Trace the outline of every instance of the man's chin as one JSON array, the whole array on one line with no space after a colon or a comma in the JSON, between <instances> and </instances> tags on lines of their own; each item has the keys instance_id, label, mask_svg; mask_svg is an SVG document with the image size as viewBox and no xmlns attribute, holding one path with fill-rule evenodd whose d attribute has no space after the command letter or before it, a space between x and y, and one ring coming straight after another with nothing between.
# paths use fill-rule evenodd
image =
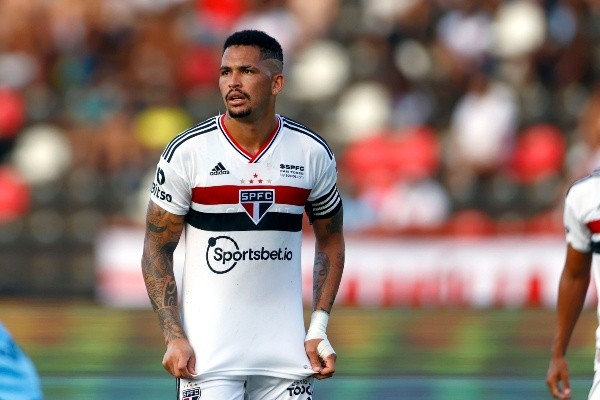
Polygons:
<instances>
[{"instance_id":1,"label":"man's chin","mask_svg":"<svg viewBox=\"0 0 600 400\"><path fill-rule=\"evenodd\" d=\"M236 119L243 119L251 115L251 111L250 109L240 110L234 110L228 109L228 113L229 117Z\"/></svg>"}]
</instances>

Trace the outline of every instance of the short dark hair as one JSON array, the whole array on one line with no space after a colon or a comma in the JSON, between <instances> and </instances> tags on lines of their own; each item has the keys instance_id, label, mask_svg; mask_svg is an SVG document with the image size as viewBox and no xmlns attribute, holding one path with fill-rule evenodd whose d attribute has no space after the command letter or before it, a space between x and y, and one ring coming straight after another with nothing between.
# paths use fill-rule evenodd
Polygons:
<instances>
[{"instance_id":1,"label":"short dark hair","mask_svg":"<svg viewBox=\"0 0 600 400\"><path fill-rule=\"evenodd\" d=\"M257 30L244 30L233 33L224 41L223 52L230 46L254 46L259 48L263 60L268 59L276 59L283 62L283 53L282 48L278 41L264 32Z\"/></svg>"}]
</instances>

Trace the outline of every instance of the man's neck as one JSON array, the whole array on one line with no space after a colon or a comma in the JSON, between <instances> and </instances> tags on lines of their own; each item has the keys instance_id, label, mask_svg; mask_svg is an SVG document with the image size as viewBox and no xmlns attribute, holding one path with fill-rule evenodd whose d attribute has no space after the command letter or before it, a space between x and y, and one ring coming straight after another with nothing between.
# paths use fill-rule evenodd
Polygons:
<instances>
[{"instance_id":1,"label":"man's neck","mask_svg":"<svg viewBox=\"0 0 600 400\"><path fill-rule=\"evenodd\" d=\"M266 118L256 121L246 121L242 119L238 119L232 118L227 115L225 117L225 125L229 133L237 143L240 146L246 151L254 156L263 146L277 126L278 122L276 117L273 113L270 118Z\"/></svg>"}]
</instances>

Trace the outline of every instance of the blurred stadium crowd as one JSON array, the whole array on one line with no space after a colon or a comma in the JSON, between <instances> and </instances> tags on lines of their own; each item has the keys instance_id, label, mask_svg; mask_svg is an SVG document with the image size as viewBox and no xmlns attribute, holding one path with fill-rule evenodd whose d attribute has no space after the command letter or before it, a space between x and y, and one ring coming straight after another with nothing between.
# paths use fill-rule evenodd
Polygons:
<instances>
[{"instance_id":1,"label":"blurred stadium crowd","mask_svg":"<svg viewBox=\"0 0 600 400\"><path fill-rule=\"evenodd\" d=\"M234 29L262 29L280 40L285 53L286 87L279 99L278 112L299 121L322 135L336 151L348 233L426 234L561 233L560 205L568 184L600 165L600 2L590 0L134 0L0 0L0 262L3 272L0 292L27 291L27 287L49 292L86 292L93 277L93 244L98 230L107 224L141 224L158 155L176 133L224 110L217 85L222 42Z\"/></svg>"}]
</instances>

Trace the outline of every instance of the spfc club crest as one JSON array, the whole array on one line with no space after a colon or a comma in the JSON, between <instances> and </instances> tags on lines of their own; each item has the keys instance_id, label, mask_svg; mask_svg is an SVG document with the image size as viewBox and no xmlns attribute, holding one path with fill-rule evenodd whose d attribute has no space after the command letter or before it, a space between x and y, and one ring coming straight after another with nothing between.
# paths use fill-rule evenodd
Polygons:
<instances>
[{"instance_id":1,"label":"spfc club crest","mask_svg":"<svg viewBox=\"0 0 600 400\"><path fill-rule=\"evenodd\" d=\"M258 224L261 219L275 202L275 189L243 189L239 191L240 199L240 203L244 208L249 217L252 219L255 224Z\"/></svg>"},{"instance_id":2,"label":"spfc club crest","mask_svg":"<svg viewBox=\"0 0 600 400\"><path fill-rule=\"evenodd\" d=\"M198 386L197 388L189 389L185 389L182 394L183 398L182 400L199 400L201 397L201 390Z\"/></svg>"}]
</instances>

